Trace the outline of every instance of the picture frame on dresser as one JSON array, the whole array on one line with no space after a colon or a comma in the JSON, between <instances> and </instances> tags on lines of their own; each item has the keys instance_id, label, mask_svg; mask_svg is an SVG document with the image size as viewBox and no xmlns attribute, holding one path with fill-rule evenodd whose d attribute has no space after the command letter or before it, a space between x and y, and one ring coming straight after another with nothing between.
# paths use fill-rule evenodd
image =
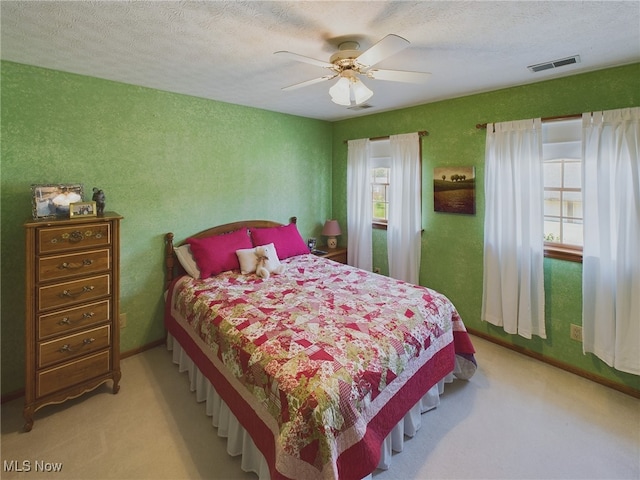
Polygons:
<instances>
[{"instance_id":1,"label":"picture frame on dresser","mask_svg":"<svg viewBox=\"0 0 640 480\"><path fill-rule=\"evenodd\" d=\"M84 217L93 217L97 216L96 202L94 200L90 202L83 202L71 203L69 207L69 212L70 218L72 217L76 218L81 216Z\"/></svg>"},{"instance_id":2,"label":"picture frame on dresser","mask_svg":"<svg viewBox=\"0 0 640 480\"><path fill-rule=\"evenodd\" d=\"M84 188L83 184L77 183L65 183L63 184L31 184L32 200L32 213L33 219L64 217L69 217L69 207L70 203L84 202Z\"/></svg>"}]
</instances>

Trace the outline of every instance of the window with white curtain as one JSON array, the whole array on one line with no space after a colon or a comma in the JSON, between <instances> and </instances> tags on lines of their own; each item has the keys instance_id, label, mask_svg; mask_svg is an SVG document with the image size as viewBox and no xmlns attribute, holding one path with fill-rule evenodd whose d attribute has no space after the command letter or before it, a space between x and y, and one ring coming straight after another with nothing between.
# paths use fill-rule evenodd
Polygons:
<instances>
[{"instance_id":1,"label":"window with white curtain","mask_svg":"<svg viewBox=\"0 0 640 480\"><path fill-rule=\"evenodd\" d=\"M533 333L545 339L544 279L540 254L543 238L547 238L545 254L551 245L581 249L579 256L582 263L583 352L594 354L614 369L640 375L640 248L640 107L583 113L580 120L546 124L541 129L539 119L488 124L485 160L485 183L486 205L484 251L482 320L504 327L505 331L530 338Z\"/></svg>"},{"instance_id":2,"label":"window with white curtain","mask_svg":"<svg viewBox=\"0 0 640 480\"><path fill-rule=\"evenodd\" d=\"M371 140L371 178L372 212L373 228L386 229L388 224L389 214L390 183L392 171L391 162L391 151L390 138Z\"/></svg>"},{"instance_id":3,"label":"window with white curtain","mask_svg":"<svg viewBox=\"0 0 640 480\"><path fill-rule=\"evenodd\" d=\"M347 222L349 231L348 240L348 264L367 270L371 270L372 242L371 228L374 223L374 211L377 207L372 194L373 173L376 168L388 168L379 163L388 157L389 173L380 184L385 187L383 207L387 214L387 250L390 276L411 283L418 284L421 252L421 173L420 132L407 134L391 135L385 142L362 139L348 141L347 168ZM384 148L388 149L388 154L380 153ZM373 145L377 147L375 153Z\"/></svg>"}]
</instances>

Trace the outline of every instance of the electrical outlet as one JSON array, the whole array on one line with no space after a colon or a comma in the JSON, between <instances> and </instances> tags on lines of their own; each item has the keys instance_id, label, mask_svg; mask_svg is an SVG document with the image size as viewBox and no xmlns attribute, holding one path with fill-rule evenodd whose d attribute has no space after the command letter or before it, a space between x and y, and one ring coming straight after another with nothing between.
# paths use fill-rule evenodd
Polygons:
<instances>
[{"instance_id":1,"label":"electrical outlet","mask_svg":"<svg viewBox=\"0 0 640 480\"><path fill-rule=\"evenodd\" d=\"M119 315L119 325L121 329L126 327L127 323L127 314L125 313L123 313Z\"/></svg>"},{"instance_id":2,"label":"electrical outlet","mask_svg":"<svg viewBox=\"0 0 640 480\"><path fill-rule=\"evenodd\" d=\"M573 324L570 324L570 338L574 340L582 342L582 326L577 325Z\"/></svg>"}]
</instances>

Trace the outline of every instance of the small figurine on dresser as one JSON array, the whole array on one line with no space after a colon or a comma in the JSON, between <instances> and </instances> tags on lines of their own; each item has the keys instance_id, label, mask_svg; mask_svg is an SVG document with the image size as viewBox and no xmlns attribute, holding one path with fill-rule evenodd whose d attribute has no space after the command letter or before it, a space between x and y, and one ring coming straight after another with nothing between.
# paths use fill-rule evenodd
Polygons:
<instances>
[{"instance_id":1,"label":"small figurine on dresser","mask_svg":"<svg viewBox=\"0 0 640 480\"><path fill-rule=\"evenodd\" d=\"M93 195L92 200L96 202L96 207L98 216L99 215L103 215L105 206L105 196L104 191L95 187L93 189Z\"/></svg>"}]
</instances>

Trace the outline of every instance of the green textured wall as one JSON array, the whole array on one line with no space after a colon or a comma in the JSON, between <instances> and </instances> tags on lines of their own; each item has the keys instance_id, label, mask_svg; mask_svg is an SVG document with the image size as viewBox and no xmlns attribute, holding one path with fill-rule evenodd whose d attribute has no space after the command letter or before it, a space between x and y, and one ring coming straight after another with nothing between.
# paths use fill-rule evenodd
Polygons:
<instances>
[{"instance_id":1,"label":"green textured wall","mask_svg":"<svg viewBox=\"0 0 640 480\"><path fill-rule=\"evenodd\" d=\"M2 61L1 106L1 263L1 334L2 394L7 394L23 387L24 317L24 221L31 217L31 183L83 183L88 192L95 185L105 190L108 208L123 215L121 242L121 312L127 313L127 327L121 330L121 351L129 351L163 337L162 311L164 234L172 230L179 239L213 225L250 218L286 221L295 214L303 236L317 235L331 212L331 123L286 115Z\"/></svg>"},{"instance_id":2,"label":"green textured wall","mask_svg":"<svg viewBox=\"0 0 640 480\"><path fill-rule=\"evenodd\" d=\"M128 314L128 326L122 330L121 351L131 350L163 337L161 308L163 235L172 230L179 239L208 226L250 217L284 221L296 214L303 236L318 235L323 221L332 215L346 225L346 140L427 129L431 134L423 140L423 220L424 226L421 283L444 292L455 302L469 327L639 390L639 378L612 370L594 357L582 355L580 344L569 339L569 323L581 323L581 264L545 259L548 340L527 340L507 334L480 321L484 203L484 132L474 127L481 123L640 105L639 64L461 98L339 122L333 124L11 63L2 61L1 120L1 302L2 394L14 392L23 386L24 300L24 237L22 224L31 214L30 185L34 183L81 182L88 189L97 185L107 192L107 208L125 216L122 231L122 311ZM432 171L435 166L475 165L477 181L477 214L473 216L433 213ZM375 265L387 272L385 231L374 231Z\"/></svg>"},{"instance_id":3,"label":"green textured wall","mask_svg":"<svg viewBox=\"0 0 640 480\"><path fill-rule=\"evenodd\" d=\"M480 321L482 289L484 199L484 166L485 130L476 129L476 124L482 123L562 115L640 105L640 64L626 66L428 104L415 107L341 121L333 124L333 215L346 225L346 167L347 147L343 140L427 130L430 135L422 139L423 222L422 257L420 283L445 293L455 303L468 327L552 359L620 384L640 390L640 378L611 369L592 355L582 355L582 344L569 338L569 323L581 325L581 264L545 259L546 314L548 338L527 340L521 337L508 335L501 329ZM433 168L445 166L475 166L477 194L476 216L437 213L433 209ZM384 231L376 230L374 234L374 264L384 273L388 272L386 256L386 237ZM346 245L346 235L340 241Z\"/></svg>"}]
</instances>

